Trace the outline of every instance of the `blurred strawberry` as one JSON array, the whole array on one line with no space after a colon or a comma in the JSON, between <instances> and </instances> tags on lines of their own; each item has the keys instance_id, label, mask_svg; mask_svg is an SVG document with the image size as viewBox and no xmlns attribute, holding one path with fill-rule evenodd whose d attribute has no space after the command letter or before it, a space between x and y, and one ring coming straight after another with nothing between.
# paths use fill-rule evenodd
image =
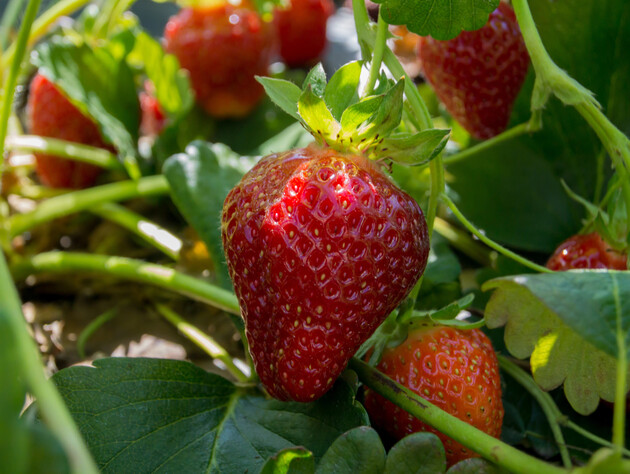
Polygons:
<instances>
[{"instance_id":1,"label":"blurred strawberry","mask_svg":"<svg viewBox=\"0 0 630 474\"><path fill-rule=\"evenodd\" d=\"M290 0L289 8L276 10L275 15L280 46L280 55L289 67L309 66L316 62L326 47L326 26L328 17L334 12L334 5L332 0Z\"/></svg>"},{"instance_id":2,"label":"blurred strawberry","mask_svg":"<svg viewBox=\"0 0 630 474\"><path fill-rule=\"evenodd\" d=\"M197 8L184 8L167 23L164 34L165 49L178 58L182 67L188 70L197 101L209 114L217 118L237 118L246 116L254 109L264 95L263 87L255 80L254 75L267 75L273 43L273 34L271 26L263 21L259 15L246 3L235 5L225 2Z\"/></svg>"},{"instance_id":3,"label":"blurred strawberry","mask_svg":"<svg viewBox=\"0 0 630 474\"><path fill-rule=\"evenodd\" d=\"M27 111L30 133L36 135L64 140L107 149L115 153L113 148L105 143L95 122L80 112L62 93L54 84L41 74L37 74L31 82L27 106ZM36 171L43 184L55 188L84 188L93 185L102 169L96 166L41 153L36 153Z\"/></svg>"},{"instance_id":4,"label":"blurred strawberry","mask_svg":"<svg viewBox=\"0 0 630 474\"><path fill-rule=\"evenodd\" d=\"M598 233L593 232L585 235L575 235L569 238L559 245L547 262L546 266L551 270L562 271L573 269L602 269L627 270L627 256L615 250L607 243L602 238Z\"/></svg>"},{"instance_id":5,"label":"blurred strawberry","mask_svg":"<svg viewBox=\"0 0 630 474\"><path fill-rule=\"evenodd\" d=\"M139 97L140 99L141 115L140 131L143 136L155 136L160 134L165 125L166 117L155 95L154 88L150 81L145 81L145 90L140 92Z\"/></svg>"}]
</instances>

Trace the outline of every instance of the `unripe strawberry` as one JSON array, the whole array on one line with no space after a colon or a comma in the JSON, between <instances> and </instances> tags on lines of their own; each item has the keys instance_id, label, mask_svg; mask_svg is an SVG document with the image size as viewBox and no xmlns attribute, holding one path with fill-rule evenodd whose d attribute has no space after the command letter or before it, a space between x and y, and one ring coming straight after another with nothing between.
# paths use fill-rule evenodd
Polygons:
<instances>
[{"instance_id":1,"label":"unripe strawberry","mask_svg":"<svg viewBox=\"0 0 630 474\"><path fill-rule=\"evenodd\" d=\"M610 245L606 243L598 233L593 232L585 235L575 235L569 238L560 244L549 259L546 265L549 269L559 271L574 269L602 269L627 270L627 256L613 249Z\"/></svg>"},{"instance_id":2,"label":"unripe strawberry","mask_svg":"<svg viewBox=\"0 0 630 474\"><path fill-rule=\"evenodd\" d=\"M386 349L378 366L380 371L443 410L494 437L500 437L504 413L498 362L490 341L484 333L478 329L464 330L425 322L409 332L407 339L397 347ZM396 439L400 439L414 432L427 431L435 433L444 444L448 466L478 455L426 424L371 390L366 390L364 405L374 425L386 432Z\"/></svg>"},{"instance_id":3,"label":"unripe strawberry","mask_svg":"<svg viewBox=\"0 0 630 474\"><path fill-rule=\"evenodd\" d=\"M334 5L332 0L291 0L288 9L277 9L275 13L281 56L287 65L291 67L308 66L316 62L326 47L326 26L328 18L334 11Z\"/></svg>"},{"instance_id":4,"label":"unripe strawberry","mask_svg":"<svg viewBox=\"0 0 630 474\"><path fill-rule=\"evenodd\" d=\"M271 26L263 21L259 15L244 3L238 6L225 2L206 7L184 8L167 23L164 34L165 48L168 52L177 56L182 67L189 71L192 86L196 95L197 102L211 115L218 118L238 118L248 115L256 106L264 95L263 87L255 80L255 75L267 75L273 41L273 34Z\"/></svg>"},{"instance_id":5,"label":"unripe strawberry","mask_svg":"<svg viewBox=\"0 0 630 474\"><path fill-rule=\"evenodd\" d=\"M27 106L27 113L30 133L36 135L64 140L107 149L114 152L113 148L105 143L97 126L92 120L81 113L60 91L54 84L41 74L37 74L31 82ZM45 185L56 188L84 188L93 185L102 169L96 166L41 153L36 153L36 171L39 178Z\"/></svg>"},{"instance_id":6,"label":"unripe strawberry","mask_svg":"<svg viewBox=\"0 0 630 474\"><path fill-rule=\"evenodd\" d=\"M490 14L487 24L479 30L469 32L465 31L452 40L440 41L425 36L420 40L418 52L423 73L448 111L470 134L479 139L487 139L500 133L507 127L513 104L521 88L527 73L529 62L529 57L512 7L502 2L496 10Z\"/></svg>"},{"instance_id":7,"label":"unripe strawberry","mask_svg":"<svg viewBox=\"0 0 630 474\"><path fill-rule=\"evenodd\" d=\"M256 370L267 391L276 399L306 402L317 399L329 389L359 347L388 315L408 294L424 270L428 258L429 244L426 222L419 206L411 197L396 187L374 163L359 155L346 154L313 146L267 156L248 172L226 198L222 218L222 238L228 266L245 323L247 339Z\"/></svg>"}]
</instances>

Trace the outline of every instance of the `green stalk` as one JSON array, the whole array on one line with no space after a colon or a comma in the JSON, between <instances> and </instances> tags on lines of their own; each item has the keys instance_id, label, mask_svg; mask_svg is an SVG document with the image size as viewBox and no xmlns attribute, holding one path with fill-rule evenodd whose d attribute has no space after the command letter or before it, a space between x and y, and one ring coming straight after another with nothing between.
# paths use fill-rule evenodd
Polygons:
<instances>
[{"instance_id":1,"label":"green stalk","mask_svg":"<svg viewBox=\"0 0 630 474\"><path fill-rule=\"evenodd\" d=\"M17 261L11 266L11 272L16 280L22 280L32 274L44 273L63 274L78 272L92 273L99 275L107 275L127 280L154 285L168 290L188 296L235 315L240 315L240 311L238 301L233 293L194 277L189 276L165 266L148 263L130 258L70 252L53 251L38 254L32 257Z\"/></svg>"},{"instance_id":2,"label":"green stalk","mask_svg":"<svg viewBox=\"0 0 630 474\"><path fill-rule=\"evenodd\" d=\"M42 37L48 32L51 25L64 15L68 15L81 8L92 0L60 0L47 10L40 15L34 23L28 39L27 46L31 47ZM4 69L12 62L14 57L23 57L18 53L16 44L14 43L7 49L0 62L0 68Z\"/></svg>"},{"instance_id":3,"label":"green stalk","mask_svg":"<svg viewBox=\"0 0 630 474\"><path fill-rule=\"evenodd\" d=\"M534 131L530 122L526 122L515 126L508 130L487 140L481 142L471 147L465 149L459 152L444 158L444 165L448 166L448 165L460 162L470 158L472 156L482 156L481 153L494 147L501 143L505 142L522 135L526 133L530 133Z\"/></svg>"},{"instance_id":4,"label":"green stalk","mask_svg":"<svg viewBox=\"0 0 630 474\"><path fill-rule=\"evenodd\" d=\"M85 349L85 345L88 339L101 327L107 322L111 320L119 314L117 308L108 310L97 317L86 326L79 336L77 340L77 352L81 358L86 358Z\"/></svg>"},{"instance_id":5,"label":"green stalk","mask_svg":"<svg viewBox=\"0 0 630 474\"><path fill-rule=\"evenodd\" d=\"M493 267L496 259L496 253L491 251L487 248L471 238L469 234L452 225L447 221L436 216L434 229L441 235L448 240L451 245L482 265L488 267Z\"/></svg>"},{"instance_id":6,"label":"green stalk","mask_svg":"<svg viewBox=\"0 0 630 474\"><path fill-rule=\"evenodd\" d=\"M562 431L559 425L559 421L563 416L555 403L549 393L542 390L529 374L528 374L507 358L499 355L498 359L500 367L513 378L534 397L543 411L548 421L551 430L554 437L562 460L565 467L569 469L573 466L570 457Z\"/></svg>"},{"instance_id":7,"label":"green stalk","mask_svg":"<svg viewBox=\"0 0 630 474\"><path fill-rule=\"evenodd\" d=\"M551 273L552 270L537 264L509 250L488 238L469 221L468 221L448 195L443 194L442 199L461 223L473 234L479 238L483 242L491 248L504 255L529 268L538 272Z\"/></svg>"},{"instance_id":8,"label":"green stalk","mask_svg":"<svg viewBox=\"0 0 630 474\"><path fill-rule=\"evenodd\" d=\"M21 66L26 50L28 37L40 6L42 0L30 0L23 18L17 41L13 44L15 60L10 63L9 73L3 85L3 89L2 102L0 112L0 146L2 146L2 152L0 155L0 175L1 177L4 164L4 143L7 135L8 125L8 120L11 112L11 108ZM4 63L0 69L5 70L6 67ZM3 60L9 54L5 54L2 57Z\"/></svg>"},{"instance_id":9,"label":"green stalk","mask_svg":"<svg viewBox=\"0 0 630 474\"><path fill-rule=\"evenodd\" d=\"M379 11L375 44L372 56L370 69L367 83L363 92L363 96L368 96L373 92L377 79L379 78L384 51L386 47L386 42L388 29L388 25L383 19Z\"/></svg>"},{"instance_id":10,"label":"green stalk","mask_svg":"<svg viewBox=\"0 0 630 474\"><path fill-rule=\"evenodd\" d=\"M52 432L60 442L69 460L74 473L86 474L97 473L98 470L64 402L52 382L47 379L42 366L39 352L28 331L27 325L21 310L21 303L16 290L12 283L4 255L0 252L0 311L0 326L11 333L11 339L14 346L13 350L19 354L20 370L29 390L36 399L43 418Z\"/></svg>"},{"instance_id":11,"label":"green stalk","mask_svg":"<svg viewBox=\"0 0 630 474\"><path fill-rule=\"evenodd\" d=\"M179 252L182 247L181 239L162 227L146 219L142 216L118 204L107 202L89 210L93 213L103 218L116 223L128 230L159 250L166 255L175 261L179 260Z\"/></svg>"},{"instance_id":12,"label":"green stalk","mask_svg":"<svg viewBox=\"0 0 630 474\"><path fill-rule=\"evenodd\" d=\"M21 150L31 152L40 152L68 159L87 163L107 169L114 170L123 170L123 167L115 155L104 149L67 141L51 138L29 135L14 136L7 137L5 143L5 150Z\"/></svg>"},{"instance_id":13,"label":"green stalk","mask_svg":"<svg viewBox=\"0 0 630 474\"><path fill-rule=\"evenodd\" d=\"M547 463L510 446L436 407L405 387L397 383L364 362L353 357L348 366L357 373L361 381L368 387L419 419L494 463L505 468L511 472L527 474L534 472L538 474L552 474L567 473L564 469Z\"/></svg>"},{"instance_id":14,"label":"green stalk","mask_svg":"<svg viewBox=\"0 0 630 474\"><path fill-rule=\"evenodd\" d=\"M560 424L574 431L579 434L585 438L590 440L605 447L612 448L616 447L611 442L598 436L597 436L573 422L566 417L559 419ZM625 457L630 457L630 449L622 448L621 452Z\"/></svg>"},{"instance_id":15,"label":"green stalk","mask_svg":"<svg viewBox=\"0 0 630 474\"><path fill-rule=\"evenodd\" d=\"M165 178L159 175L142 178L136 181L130 180L108 184L83 190L71 192L51 198L41 203L32 211L27 213L14 215L9 222L9 230L12 237L16 236L36 226L54 219L81 211L90 209L104 202L119 201L139 197L143 197L164 194L168 192L169 186Z\"/></svg>"},{"instance_id":16,"label":"green stalk","mask_svg":"<svg viewBox=\"0 0 630 474\"><path fill-rule=\"evenodd\" d=\"M231 356L218 342L202 331L182 318L176 313L166 306L161 304L157 304L156 308L159 313L182 333L187 338L208 354L211 358L219 360L224 363L229 373L242 383L247 383L249 379L235 364Z\"/></svg>"}]
</instances>

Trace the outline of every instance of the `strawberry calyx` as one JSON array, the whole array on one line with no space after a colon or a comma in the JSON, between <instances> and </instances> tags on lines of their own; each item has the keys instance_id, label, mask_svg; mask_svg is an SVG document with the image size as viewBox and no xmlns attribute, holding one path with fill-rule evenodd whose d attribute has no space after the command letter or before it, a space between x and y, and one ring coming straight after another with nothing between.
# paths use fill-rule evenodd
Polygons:
<instances>
[{"instance_id":1,"label":"strawberry calyx","mask_svg":"<svg viewBox=\"0 0 630 474\"><path fill-rule=\"evenodd\" d=\"M485 319L472 318L470 314L466 309L471 305L474 299L474 294L469 294L437 310L425 311L412 310L407 312L408 306L414 303L408 298L394 311L387 318L364 344L357 350L356 357L363 358L369 353L369 364L375 366L379 363L385 349L397 347L405 341L409 332L426 323L466 330L479 328L485 325Z\"/></svg>"},{"instance_id":2,"label":"strawberry calyx","mask_svg":"<svg viewBox=\"0 0 630 474\"><path fill-rule=\"evenodd\" d=\"M256 77L274 103L304 126L321 146L332 148L340 152L358 154L377 161L389 160L406 165L422 165L428 163L440 153L447 143L450 131L446 129L429 129L417 131L403 121L404 78L394 81L382 72L372 93L360 96L360 82L364 61L354 61L343 66L334 73L328 82L321 63L315 66L308 74L301 88L289 81L276 78Z\"/></svg>"}]
</instances>

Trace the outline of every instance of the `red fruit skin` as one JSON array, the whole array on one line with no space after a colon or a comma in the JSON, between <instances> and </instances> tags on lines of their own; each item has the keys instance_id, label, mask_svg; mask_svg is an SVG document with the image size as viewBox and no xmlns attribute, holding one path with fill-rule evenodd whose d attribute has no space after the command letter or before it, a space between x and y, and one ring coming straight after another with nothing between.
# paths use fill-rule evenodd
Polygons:
<instances>
[{"instance_id":1,"label":"red fruit skin","mask_svg":"<svg viewBox=\"0 0 630 474\"><path fill-rule=\"evenodd\" d=\"M547 262L547 268L557 271L564 271L572 269L602 269L627 270L627 256L615 250L607 244L597 232L584 235L574 235L559 245Z\"/></svg>"},{"instance_id":2,"label":"red fruit skin","mask_svg":"<svg viewBox=\"0 0 630 474\"><path fill-rule=\"evenodd\" d=\"M492 436L500 438L504 413L498 362L490 341L481 330L465 330L425 323L410 332L405 342L394 348L386 349L378 366L380 371L443 410ZM364 405L374 426L386 432L397 440L415 432L426 431L436 434L444 445L448 467L458 462L478 455L408 413L369 389L366 389Z\"/></svg>"},{"instance_id":3,"label":"red fruit skin","mask_svg":"<svg viewBox=\"0 0 630 474\"><path fill-rule=\"evenodd\" d=\"M329 389L358 348L409 292L424 270L429 252L427 228L421 209L413 199L395 186L374 164L363 157L311 146L264 157L227 196L222 214L222 238L229 270L240 304L250 350L258 375L270 395L278 399L308 402L317 399Z\"/></svg>"},{"instance_id":4,"label":"red fruit skin","mask_svg":"<svg viewBox=\"0 0 630 474\"><path fill-rule=\"evenodd\" d=\"M182 67L188 70L197 101L211 116L218 118L239 118L248 115L256 106L264 95L264 88L255 80L254 75L267 75L274 39L271 27L261 19L257 13L248 7L224 3L205 8L185 8L169 20L165 28L164 43L166 51L177 56Z\"/></svg>"},{"instance_id":5,"label":"red fruit skin","mask_svg":"<svg viewBox=\"0 0 630 474\"><path fill-rule=\"evenodd\" d=\"M141 134L145 136L155 136L160 134L164 127L166 118L157 99L153 96L143 91L140 95L141 118L140 129Z\"/></svg>"},{"instance_id":6,"label":"red fruit skin","mask_svg":"<svg viewBox=\"0 0 630 474\"><path fill-rule=\"evenodd\" d=\"M512 7L502 2L490 16L487 24L479 30L462 33L452 40L440 41L425 36L420 40L418 52L424 75L450 114L473 136L478 139L487 139L504 131L508 124L513 104L525 79L529 64L529 57Z\"/></svg>"},{"instance_id":7,"label":"red fruit skin","mask_svg":"<svg viewBox=\"0 0 630 474\"><path fill-rule=\"evenodd\" d=\"M107 149L115 153L115 150L104 142L96 124L82 113L59 91L55 85L41 74L37 74L31 81L27 106L27 115L30 133L36 135L64 140ZM53 188L67 188L78 189L92 186L102 171L100 167L41 153L36 153L36 171L41 183Z\"/></svg>"},{"instance_id":8,"label":"red fruit skin","mask_svg":"<svg viewBox=\"0 0 630 474\"><path fill-rule=\"evenodd\" d=\"M310 66L320 57L326 46L326 28L328 17L334 12L334 5L332 0L291 0L290 6L286 9L277 9L274 14L276 21L281 56L286 64L290 67Z\"/></svg>"}]
</instances>

